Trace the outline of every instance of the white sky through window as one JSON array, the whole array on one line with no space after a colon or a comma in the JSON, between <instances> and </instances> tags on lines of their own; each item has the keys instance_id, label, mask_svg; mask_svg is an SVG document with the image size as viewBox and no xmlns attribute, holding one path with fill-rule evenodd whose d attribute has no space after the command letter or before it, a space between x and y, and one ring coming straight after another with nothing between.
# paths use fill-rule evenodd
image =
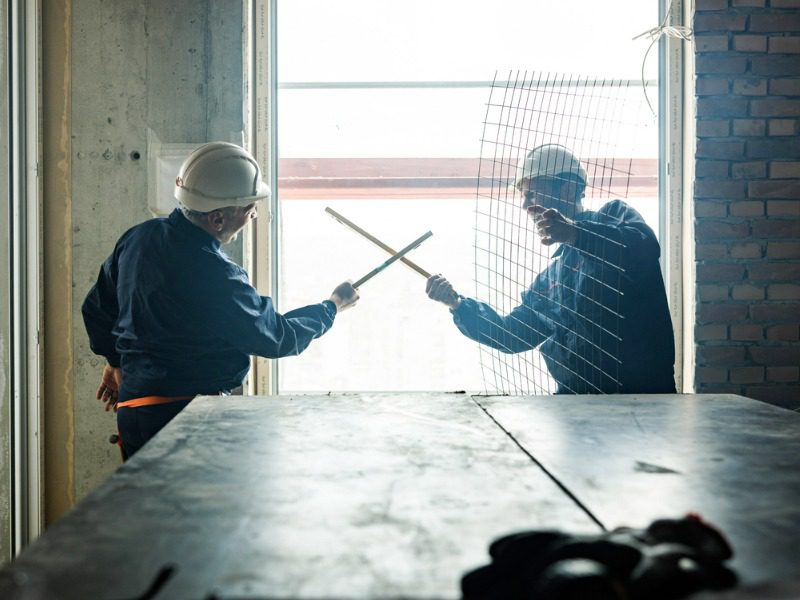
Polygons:
<instances>
[{"instance_id":1,"label":"white sky through window","mask_svg":"<svg viewBox=\"0 0 800 600\"><path fill-rule=\"evenodd\" d=\"M486 1L284 0L278 4L278 136L281 245L279 306L282 311L321 300L343 279L357 279L387 256L325 215L324 208L329 205L397 249L430 229L435 235L408 257L430 271L444 273L465 296L474 293L474 189L436 190L426 198L427 184L414 185L415 170L391 159L427 159L434 171L448 173L441 160L461 159L453 169L469 169L469 160L479 157L489 88L474 85L516 71L556 72L611 79L640 80L649 40L632 38L658 24L658 3L653 0L624 0L601 3L585 0ZM334 328L299 357L280 361L280 391L423 390L483 389L477 345L459 334L446 308L425 298L423 278L398 264L365 285L358 306L338 317ZM313 179L325 165L320 159L341 160L340 181L321 185ZM657 132L650 131L637 140L640 156L657 159ZM656 197L636 199L634 204L649 221L659 215ZM657 75L657 48L652 49L646 63L645 78L654 82ZM360 190L363 169L378 187ZM453 83L453 87L423 87L417 82ZM647 93L655 104L657 86L652 82ZM300 174L299 179L286 180L288 172ZM388 87L369 87L376 82L388 83ZM458 177L478 174L459 171Z\"/></svg>"}]
</instances>

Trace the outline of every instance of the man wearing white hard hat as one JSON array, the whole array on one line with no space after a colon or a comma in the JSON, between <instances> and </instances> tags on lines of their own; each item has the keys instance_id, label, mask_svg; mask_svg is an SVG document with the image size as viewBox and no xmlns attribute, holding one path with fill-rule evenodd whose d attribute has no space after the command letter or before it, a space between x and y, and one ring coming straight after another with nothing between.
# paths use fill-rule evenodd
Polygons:
<instances>
[{"instance_id":1,"label":"man wearing white hard hat","mask_svg":"<svg viewBox=\"0 0 800 600\"><path fill-rule=\"evenodd\" d=\"M598 211L584 210L582 204L588 176L580 160L566 147L547 143L531 150L516 170L515 185L521 197L521 208L529 214L544 245L560 244L548 266L522 295L521 303L507 315L500 315L488 304L458 295L448 280L436 274L427 281L427 296L448 306L460 331L468 337L505 353L519 353L538 347L557 386L557 393L674 393L674 337L659 260L660 250L656 236L637 211L618 199L607 203Z\"/></svg>"},{"instance_id":2,"label":"man wearing white hard hat","mask_svg":"<svg viewBox=\"0 0 800 600\"><path fill-rule=\"evenodd\" d=\"M131 228L119 239L110 257L103 263L97 280L83 303L82 312L92 351L107 359L97 397L116 411L123 456L129 457L189 403L194 396L224 394L240 386L249 369L251 355L275 358L299 354L314 340L330 329L338 312L354 304L359 295L349 282L338 285L328 300L279 315L270 297L260 296L250 284L246 271L227 257L220 245L233 240L249 221L256 217L257 203L271 196L258 164L246 150L233 144L213 141L198 148L185 160L176 179L175 196L180 206L167 217L152 219Z\"/></svg>"}]
</instances>

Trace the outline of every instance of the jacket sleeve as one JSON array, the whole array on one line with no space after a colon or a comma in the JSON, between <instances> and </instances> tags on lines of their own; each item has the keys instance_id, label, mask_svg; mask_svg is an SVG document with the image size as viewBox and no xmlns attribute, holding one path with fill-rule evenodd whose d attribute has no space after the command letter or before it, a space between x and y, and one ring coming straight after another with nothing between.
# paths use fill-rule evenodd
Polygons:
<instances>
[{"instance_id":1,"label":"jacket sleeve","mask_svg":"<svg viewBox=\"0 0 800 600\"><path fill-rule=\"evenodd\" d=\"M605 205L598 214L603 221L577 220L578 234L574 247L585 255L616 267L628 274L639 272L647 265L659 259L660 248L654 233L637 211L617 199Z\"/></svg>"},{"instance_id":2,"label":"jacket sleeve","mask_svg":"<svg viewBox=\"0 0 800 600\"><path fill-rule=\"evenodd\" d=\"M547 299L544 291L549 286L547 273L539 276L529 290L522 295L522 303L505 316L501 316L488 304L469 298L464 298L453 314L455 324L464 335L482 344L510 354L517 353L533 349L553 334L555 326L546 309Z\"/></svg>"},{"instance_id":3,"label":"jacket sleeve","mask_svg":"<svg viewBox=\"0 0 800 600\"><path fill-rule=\"evenodd\" d=\"M319 337L329 330L333 324L336 313L335 305L329 300L299 308L283 314L277 313L271 298L259 295L247 280L246 274L242 272L229 277L217 294L213 294L215 301L207 307L207 317L219 336L243 353L270 358L298 355L308 347L312 340Z\"/></svg>"},{"instance_id":4,"label":"jacket sleeve","mask_svg":"<svg viewBox=\"0 0 800 600\"><path fill-rule=\"evenodd\" d=\"M119 310L116 292L116 266L114 254L105 261L101 267L96 281L85 299L81 310L86 330L89 338L91 350L96 354L104 356L109 364L114 367L120 367L120 356L116 349L117 336L113 332L118 316Z\"/></svg>"}]
</instances>

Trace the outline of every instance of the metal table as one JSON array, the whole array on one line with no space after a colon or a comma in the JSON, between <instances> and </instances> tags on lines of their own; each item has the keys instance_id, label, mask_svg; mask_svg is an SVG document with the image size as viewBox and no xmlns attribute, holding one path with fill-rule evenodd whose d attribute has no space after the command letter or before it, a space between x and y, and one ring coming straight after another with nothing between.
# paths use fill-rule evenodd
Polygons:
<instances>
[{"instance_id":1,"label":"metal table","mask_svg":"<svg viewBox=\"0 0 800 600\"><path fill-rule=\"evenodd\" d=\"M744 583L788 581L800 576L800 564L792 547L800 532L800 470L800 415L733 395L493 397L458 394L407 393L304 396L199 398L133 458L0 572L0 597L61 599L219 598L459 598L459 578L466 571L487 562L487 543L503 534L524 529L557 528L576 533L596 533L619 525L644 526L654 519L697 512L726 532L737 554L731 564Z\"/></svg>"}]
</instances>

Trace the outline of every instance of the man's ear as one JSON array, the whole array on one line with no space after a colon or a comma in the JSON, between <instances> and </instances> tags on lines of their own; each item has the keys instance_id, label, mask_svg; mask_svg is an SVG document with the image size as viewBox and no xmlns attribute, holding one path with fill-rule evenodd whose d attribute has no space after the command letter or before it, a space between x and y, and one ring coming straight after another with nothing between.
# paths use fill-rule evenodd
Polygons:
<instances>
[{"instance_id":1,"label":"man's ear","mask_svg":"<svg viewBox=\"0 0 800 600\"><path fill-rule=\"evenodd\" d=\"M213 210L208 215L208 222L215 230L220 231L224 227L225 223L225 213L221 210Z\"/></svg>"}]
</instances>

